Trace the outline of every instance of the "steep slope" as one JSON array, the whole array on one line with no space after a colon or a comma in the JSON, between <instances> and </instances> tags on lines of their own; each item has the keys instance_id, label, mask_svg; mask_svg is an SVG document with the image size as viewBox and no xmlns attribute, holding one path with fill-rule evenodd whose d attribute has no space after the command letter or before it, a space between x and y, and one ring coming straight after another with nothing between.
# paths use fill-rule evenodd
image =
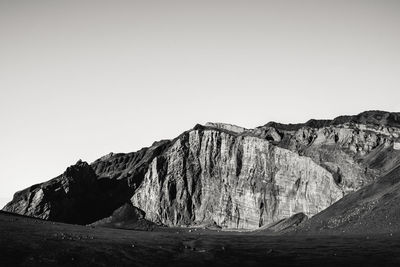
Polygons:
<instances>
[{"instance_id":1,"label":"steep slope","mask_svg":"<svg viewBox=\"0 0 400 267\"><path fill-rule=\"evenodd\" d=\"M100 218L104 217L112 206L107 199L101 184L98 181L93 169L85 162L78 161L76 165L71 166L61 175L45 183L34 185L24 190L15 193L13 200L4 207L2 210L54 221L83 224L90 222L95 218Z\"/></svg>"},{"instance_id":2,"label":"steep slope","mask_svg":"<svg viewBox=\"0 0 400 267\"><path fill-rule=\"evenodd\" d=\"M255 233L266 233L271 235L272 234L279 234L288 233L293 231L297 229L298 226L305 222L308 218L304 213L298 213L296 214L291 216L291 217L280 220L264 226L252 232Z\"/></svg>"},{"instance_id":3,"label":"steep slope","mask_svg":"<svg viewBox=\"0 0 400 267\"><path fill-rule=\"evenodd\" d=\"M135 230L151 230L157 225L145 219L145 212L135 207L130 203L126 203L117 209L109 216L89 225L92 226L96 226L113 228L117 228Z\"/></svg>"},{"instance_id":4,"label":"steep slope","mask_svg":"<svg viewBox=\"0 0 400 267\"><path fill-rule=\"evenodd\" d=\"M204 126L198 125L174 139L155 142L151 147L130 153L111 153L97 160L90 165L80 162L64 174L49 181L18 192L4 210L50 220L83 224L89 224L111 215L115 210L128 201L146 213L146 219L171 226L209 223L228 228L246 228L253 229L279 221L298 213L311 217L328 207L343 196L373 182L376 178L400 164L400 114L370 110L355 116L342 116L332 120L311 120L306 123L286 125L272 122L254 129L219 123L209 123Z\"/></svg>"},{"instance_id":5,"label":"steep slope","mask_svg":"<svg viewBox=\"0 0 400 267\"><path fill-rule=\"evenodd\" d=\"M349 194L325 210L315 216L305 223L301 228L296 231L299 233L323 234L352 233L392 233L400 231L400 166L394 169L371 184L363 188L356 192Z\"/></svg>"},{"instance_id":6,"label":"steep slope","mask_svg":"<svg viewBox=\"0 0 400 267\"><path fill-rule=\"evenodd\" d=\"M226 132L205 127L199 127L182 135L161 155L153 160L143 182L136 191L131 200L133 204L146 212L146 216L149 220L169 225L178 225L213 221L221 226L231 228L248 228L252 229L292 215L299 212L304 212L307 216L311 216L324 209L342 197L343 193L336 185L332 176L328 171L314 163L311 159L272 145L267 141L258 137L246 136L238 136L231 132Z\"/></svg>"}]
</instances>

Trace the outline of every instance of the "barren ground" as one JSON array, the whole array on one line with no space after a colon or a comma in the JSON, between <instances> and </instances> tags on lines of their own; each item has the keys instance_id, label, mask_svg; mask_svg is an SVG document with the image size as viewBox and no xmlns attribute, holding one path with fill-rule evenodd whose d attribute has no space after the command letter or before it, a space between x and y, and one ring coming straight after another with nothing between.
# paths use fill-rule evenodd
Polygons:
<instances>
[{"instance_id":1,"label":"barren ground","mask_svg":"<svg viewBox=\"0 0 400 267\"><path fill-rule=\"evenodd\" d=\"M261 233L248 233L216 231L197 229L176 228L161 229L150 232L103 228L96 228L44 221L0 212L0 266L162 266L260 266L400 266L400 234L361 235L355 236L303 236L299 235L271 236Z\"/></svg>"}]
</instances>

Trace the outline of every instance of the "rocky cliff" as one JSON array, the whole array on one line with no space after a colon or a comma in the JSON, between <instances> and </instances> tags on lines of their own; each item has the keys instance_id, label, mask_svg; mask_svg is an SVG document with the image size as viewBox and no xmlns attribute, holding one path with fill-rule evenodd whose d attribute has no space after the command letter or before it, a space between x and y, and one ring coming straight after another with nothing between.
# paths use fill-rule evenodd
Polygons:
<instances>
[{"instance_id":1,"label":"rocky cliff","mask_svg":"<svg viewBox=\"0 0 400 267\"><path fill-rule=\"evenodd\" d=\"M213 221L222 227L235 228L255 228L303 211L309 217L324 209L343 196L341 189L337 186L330 172L318 165L309 158L301 156L288 150L273 145L266 140L251 136L239 136L233 133L204 127L198 127L177 138L164 153L154 158L146 174L142 183L131 198L133 205L145 210L147 219L169 225L178 225Z\"/></svg>"},{"instance_id":2,"label":"rocky cliff","mask_svg":"<svg viewBox=\"0 0 400 267\"><path fill-rule=\"evenodd\" d=\"M272 122L249 131L249 133L268 139L274 144L311 158L315 162L331 172L336 182L346 193L355 191L368 184L378 177L400 164L400 151L398 147L400 134L400 113L391 113L379 111L368 111L355 116L341 116L333 120L311 120L303 124L293 124L285 125Z\"/></svg>"},{"instance_id":3,"label":"rocky cliff","mask_svg":"<svg viewBox=\"0 0 400 267\"><path fill-rule=\"evenodd\" d=\"M347 194L369 184L379 176L400 164L400 113L372 111L353 116L342 116L332 120L312 120L303 124L281 124L272 122L254 129L219 123L209 123L203 126L198 125L174 139L157 142L150 147L131 153L108 154L89 165L81 162L68 169L78 171L71 173L67 170L64 174L48 182L18 192L4 210L51 220L87 224L108 216L127 201L145 212L145 219L170 226L215 223L221 227L253 229L273 223L299 213L311 217L323 210Z\"/></svg>"}]
</instances>

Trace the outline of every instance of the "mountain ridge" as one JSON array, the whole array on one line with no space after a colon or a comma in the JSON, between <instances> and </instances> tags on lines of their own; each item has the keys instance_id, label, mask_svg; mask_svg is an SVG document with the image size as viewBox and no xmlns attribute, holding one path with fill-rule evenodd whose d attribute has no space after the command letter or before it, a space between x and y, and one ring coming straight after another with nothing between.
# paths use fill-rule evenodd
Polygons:
<instances>
[{"instance_id":1,"label":"mountain ridge","mask_svg":"<svg viewBox=\"0 0 400 267\"><path fill-rule=\"evenodd\" d=\"M173 139L154 142L152 146L128 153L111 153L99 158L90 164L78 162L77 166L89 166L93 172L84 190L89 199L74 194L74 187L82 178L79 172L67 172L49 181L18 192L3 210L50 220L83 224L89 224L109 216L128 201L145 212L145 219L161 224L172 226L200 224L209 221L226 228L237 228L256 229L301 213L311 217L325 209L345 195L358 190L400 164L400 114L381 111L368 111L352 116L340 116L332 120L313 120L300 124L280 124L273 122L251 129L229 124L215 123L199 124ZM79 213L88 213L75 208L84 205L89 210L98 210L84 219L79 219ZM61 210L68 210L63 216Z\"/></svg>"}]
</instances>

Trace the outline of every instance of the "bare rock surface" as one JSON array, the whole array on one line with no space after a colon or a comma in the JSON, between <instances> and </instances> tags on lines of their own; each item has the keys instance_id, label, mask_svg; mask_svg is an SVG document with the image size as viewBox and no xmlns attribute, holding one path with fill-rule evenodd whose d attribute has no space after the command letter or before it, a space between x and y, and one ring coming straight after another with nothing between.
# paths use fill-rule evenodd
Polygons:
<instances>
[{"instance_id":1,"label":"bare rock surface","mask_svg":"<svg viewBox=\"0 0 400 267\"><path fill-rule=\"evenodd\" d=\"M205 124L206 127L213 128L221 129L233 132L234 133L239 133L237 134L247 131L247 129L243 127L238 126L230 124L222 123L217 123L209 122Z\"/></svg>"},{"instance_id":2,"label":"bare rock surface","mask_svg":"<svg viewBox=\"0 0 400 267\"><path fill-rule=\"evenodd\" d=\"M331 172L337 184L347 193L355 191L368 184L378 177L400 164L400 152L397 148L400 134L400 113L392 113L380 111L367 111L355 116L341 116L331 120L311 120L303 124L290 124L286 125L272 122L252 130L257 135L268 132L277 132L280 138L273 138L271 134L266 136L276 145L285 148L311 158L315 162Z\"/></svg>"},{"instance_id":3,"label":"bare rock surface","mask_svg":"<svg viewBox=\"0 0 400 267\"><path fill-rule=\"evenodd\" d=\"M247 136L237 136L224 132L206 128L190 131L182 135L160 156L154 159L141 185L135 192L131 200L134 205L146 211L146 215L149 220L162 223L171 226L211 220L223 227L232 228L254 229L277 220L288 217L296 213L303 212L308 216L312 216L332 204L343 196L341 189L337 186L330 172L315 163L309 158L300 156L288 150L272 145L267 141L257 137Z\"/></svg>"}]
</instances>

